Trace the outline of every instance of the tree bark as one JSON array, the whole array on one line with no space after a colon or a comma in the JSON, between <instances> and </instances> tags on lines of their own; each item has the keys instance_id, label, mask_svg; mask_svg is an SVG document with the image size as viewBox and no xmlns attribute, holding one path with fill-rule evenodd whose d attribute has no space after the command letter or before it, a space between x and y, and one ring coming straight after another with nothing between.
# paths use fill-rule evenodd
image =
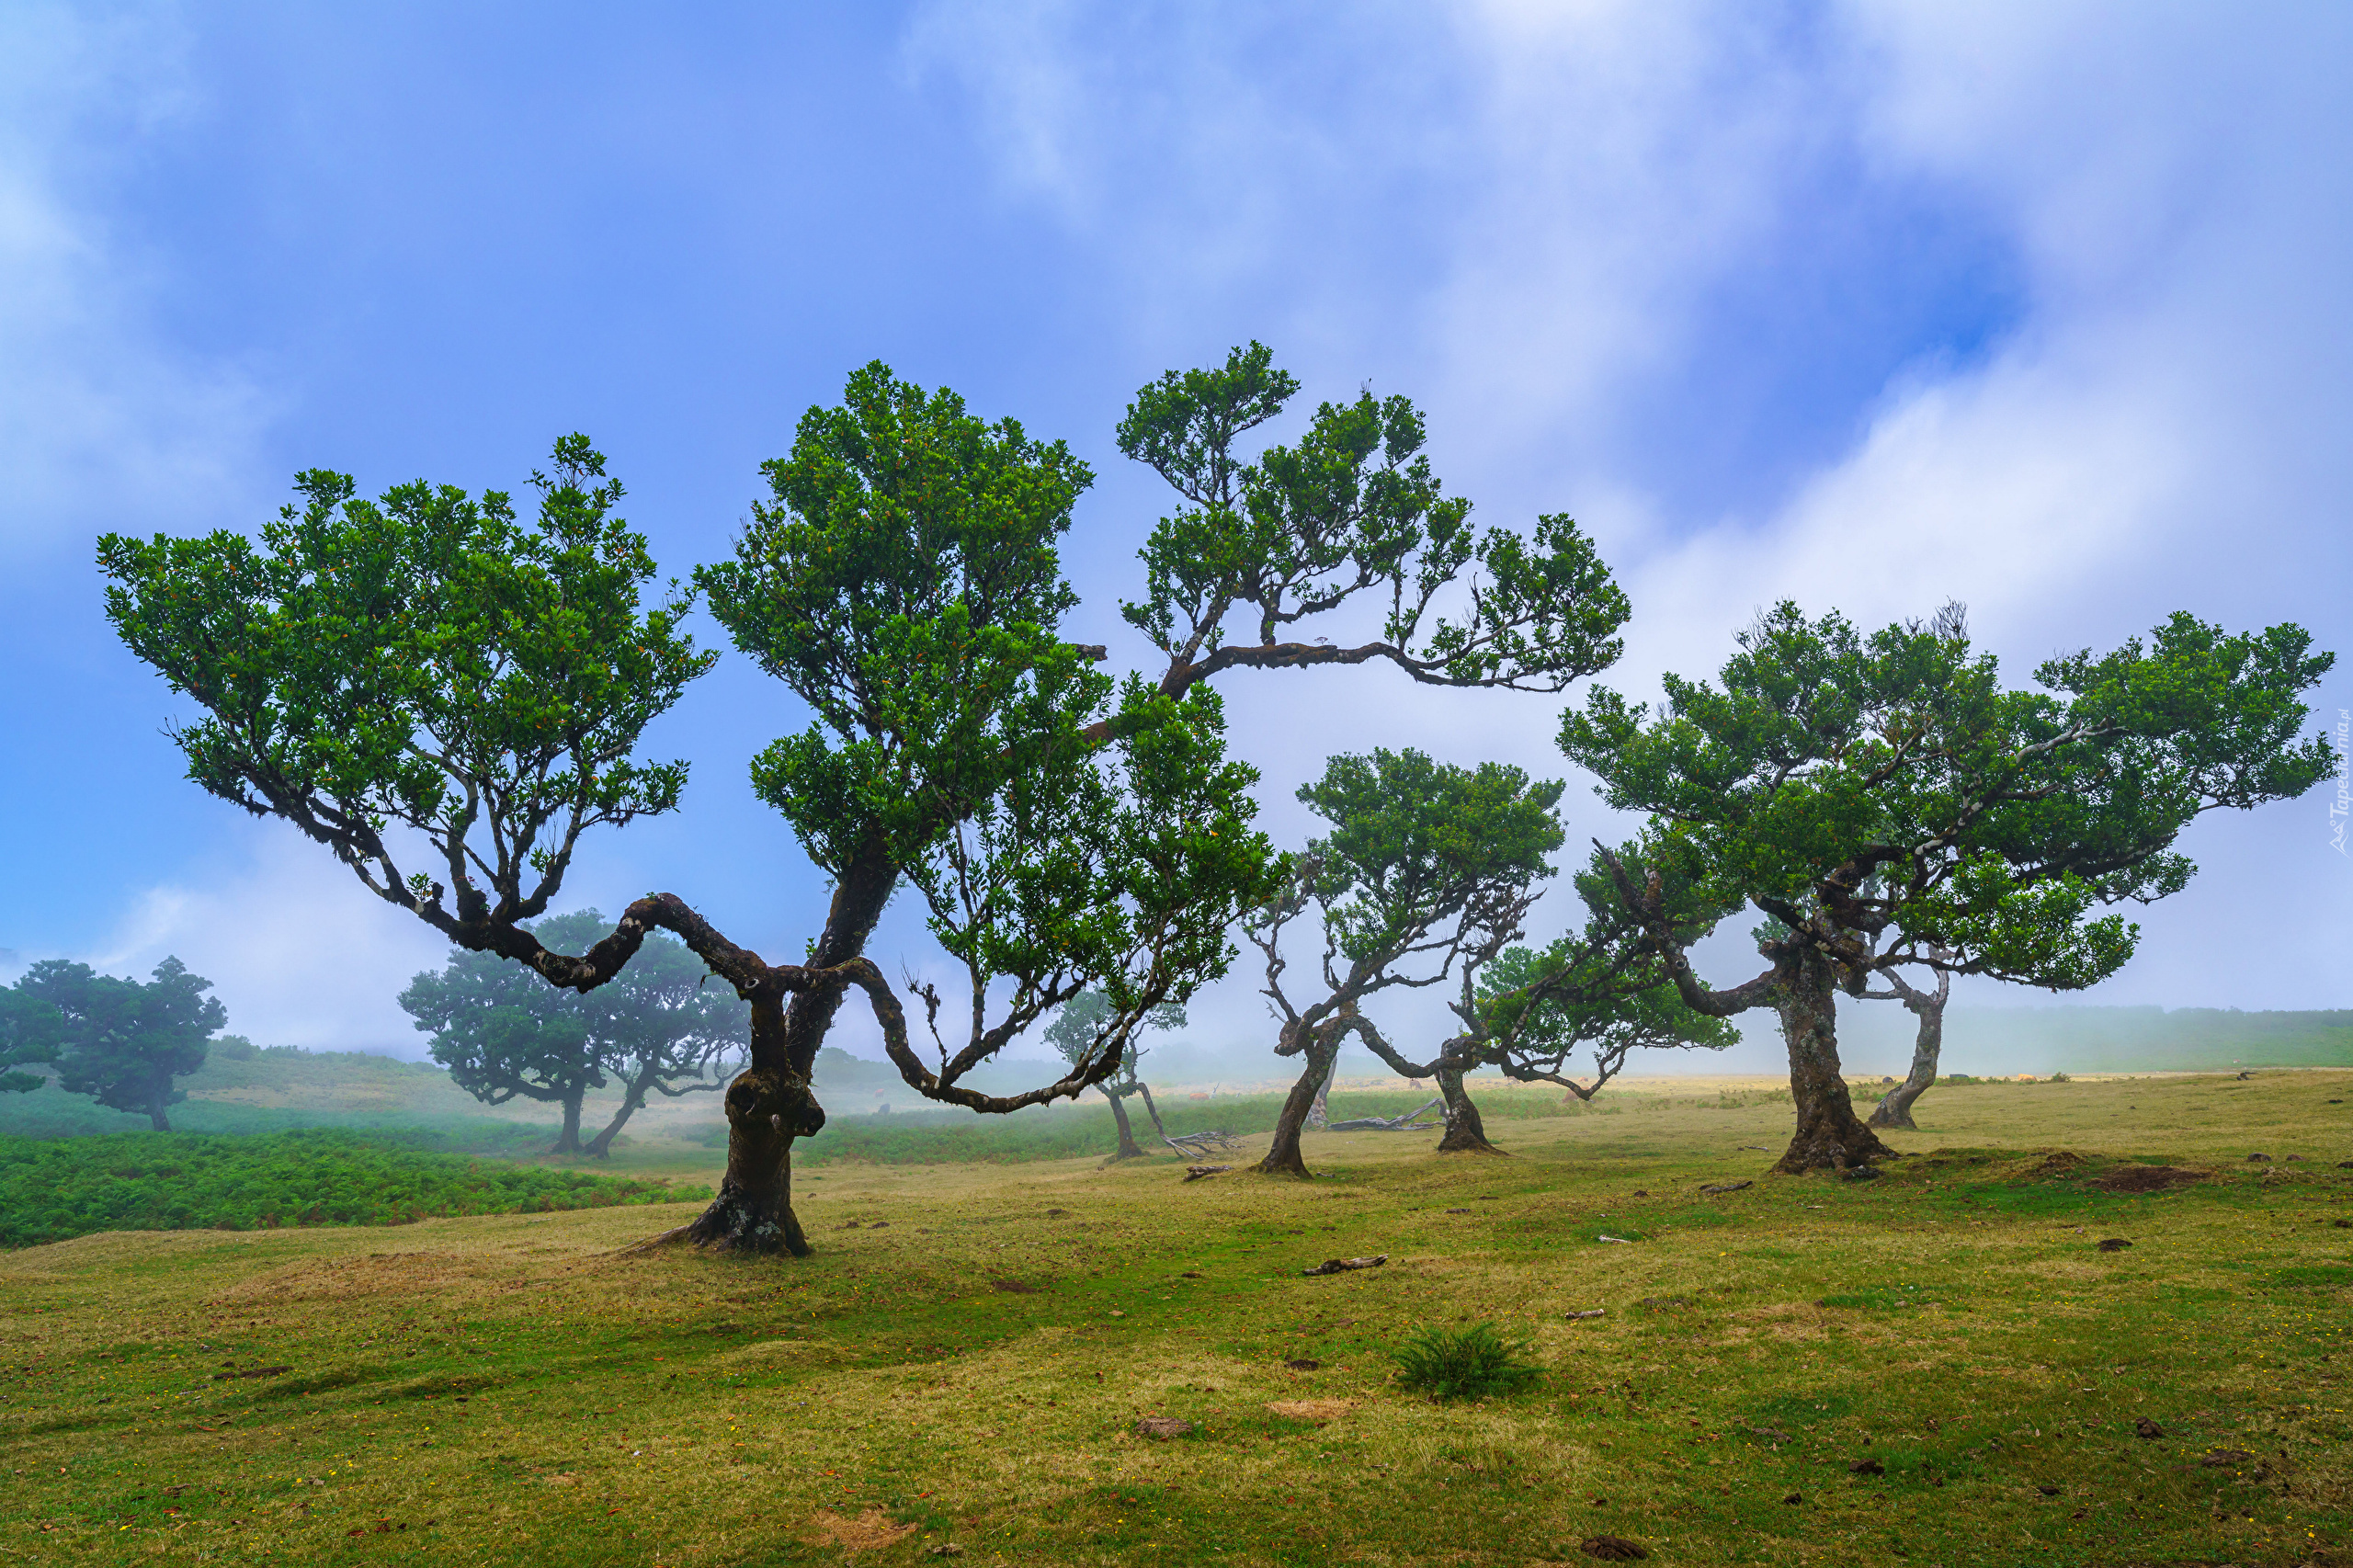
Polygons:
<instances>
[{"instance_id":1,"label":"tree bark","mask_svg":"<svg viewBox=\"0 0 2353 1568\"><path fill-rule=\"evenodd\" d=\"M703 1247L724 1251L806 1256L811 1249L790 1204L790 1150L795 1139L813 1135L824 1127L826 1116L813 1096L806 1072L793 1072L785 1046L790 1033L790 1017L777 994L754 997L750 1065L731 1083L722 1099L731 1128L727 1164L717 1195L709 1209L685 1231L685 1239ZM803 992L792 997L796 1004L811 994ZM822 1015L829 1023L833 1007Z\"/></svg>"},{"instance_id":2,"label":"tree bark","mask_svg":"<svg viewBox=\"0 0 2353 1568\"><path fill-rule=\"evenodd\" d=\"M165 1111L159 1104L149 1108L152 1130L160 1132L166 1132L171 1131Z\"/></svg>"},{"instance_id":3,"label":"tree bark","mask_svg":"<svg viewBox=\"0 0 2353 1568\"><path fill-rule=\"evenodd\" d=\"M1320 1130L1328 1126L1328 1097L1336 1075L1338 1051L1335 1050L1330 1065L1318 1086L1306 1123L1308 1127Z\"/></svg>"},{"instance_id":4,"label":"tree bark","mask_svg":"<svg viewBox=\"0 0 2353 1568\"><path fill-rule=\"evenodd\" d=\"M1836 1034L1836 994L1829 960L1811 946L1800 948L1782 968L1773 996L1787 1044L1797 1125L1789 1149L1773 1168L1786 1175L1897 1157L1855 1114L1839 1060Z\"/></svg>"},{"instance_id":5,"label":"tree bark","mask_svg":"<svg viewBox=\"0 0 2353 1568\"><path fill-rule=\"evenodd\" d=\"M1097 1085L1097 1088L1108 1101L1114 1115L1118 1134L1118 1148L1112 1158L1118 1160L1143 1157L1145 1152L1135 1142L1131 1124L1123 1108L1121 1096L1112 1093L1106 1085Z\"/></svg>"},{"instance_id":6,"label":"tree bark","mask_svg":"<svg viewBox=\"0 0 2353 1568\"><path fill-rule=\"evenodd\" d=\"M1301 1137L1320 1087L1337 1055L1338 1042L1336 1037L1327 1046L1321 1041L1321 1030L1310 1029L1302 1055L1307 1058L1304 1071L1290 1091L1280 1111L1269 1150L1255 1169L1262 1174L1313 1177L1303 1160Z\"/></svg>"},{"instance_id":7,"label":"tree bark","mask_svg":"<svg viewBox=\"0 0 2353 1568\"><path fill-rule=\"evenodd\" d=\"M773 993L754 996L749 1062L724 1093L730 1136L726 1170L712 1205L685 1231L683 1239L712 1250L804 1256L812 1250L791 1208L790 1153L793 1140L817 1133L827 1119L810 1085L813 1065L847 987L830 983L790 994L788 1005ZM860 851L835 886L824 931L810 957L809 967L831 967L858 957L897 882L897 870L878 844Z\"/></svg>"},{"instance_id":8,"label":"tree bark","mask_svg":"<svg viewBox=\"0 0 2353 1568\"><path fill-rule=\"evenodd\" d=\"M1442 1153L1472 1153L1503 1155L1506 1153L1487 1141L1480 1113L1463 1087L1464 1074L1461 1070L1440 1067L1435 1077L1445 1104L1446 1131L1437 1150Z\"/></svg>"},{"instance_id":9,"label":"tree bark","mask_svg":"<svg viewBox=\"0 0 2353 1568\"><path fill-rule=\"evenodd\" d=\"M565 1094L562 1101L563 1115L563 1128L558 1140L550 1153L557 1154L577 1153L581 1152L579 1133L585 1091L575 1087Z\"/></svg>"},{"instance_id":10,"label":"tree bark","mask_svg":"<svg viewBox=\"0 0 2353 1568\"><path fill-rule=\"evenodd\" d=\"M1143 1101L1156 1133L1163 1142L1166 1142L1165 1131L1148 1086L1139 1080L1136 1087Z\"/></svg>"},{"instance_id":11,"label":"tree bark","mask_svg":"<svg viewBox=\"0 0 2353 1568\"><path fill-rule=\"evenodd\" d=\"M1936 992L1925 994L1893 976L1897 994L1918 1018L1915 1054L1905 1080L1879 1101L1868 1121L1870 1127L1917 1130L1911 1113L1914 1103L1935 1083L1939 1062L1943 1015L1950 986L1949 973L1942 973Z\"/></svg>"}]
</instances>

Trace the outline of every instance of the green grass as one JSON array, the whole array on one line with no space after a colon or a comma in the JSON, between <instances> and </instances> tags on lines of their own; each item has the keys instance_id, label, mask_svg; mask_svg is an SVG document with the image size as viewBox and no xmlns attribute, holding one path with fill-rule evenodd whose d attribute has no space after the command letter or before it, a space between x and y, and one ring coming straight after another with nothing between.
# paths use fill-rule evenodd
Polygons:
<instances>
[{"instance_id":1,"label":"green grass","mask_svg":"<svg viewBox=\"0 0 2353 1568\"><path fill-rule=\"evenodd\" d=\"M380 1138L331 1130L258 1136L217 1136L191 1133L106 1135L55 1141L0 1138L0 1246L21 1247L105 1231L211 1229L239 1231L296 1226L404 1224L429 1217L521 1212L679 1200L694 1194L660 1183L483 1161L411 1148Z\"/></svg>"},{"instance_id":2,"label":"green grass","mask_svg":"<svg viewBox=\"0 0 2353 1568\"><path fill-rule=\"evenodd\" d=\"M2290 1564L2343 1553L2353 1504L2353 1074L2023 1085L1927 1096L1886 1177L1866 1185L1762 1174L1786 1131L1786 1106L1489 1121L1514 1158L1434 1155L1429 1138L1310 1134L1308 1184L1233 1174L1187 1185L1170 1163L831 1166L801 1188L817 1256L768 1263L619 1250L690 1207L430 1220L398 1229L91 1236L0 1256L0 1441L8 1452L0 1544L25 1562L617 1564L917 1563L952 1544L967 1563L1586 1563L1577 1543L1602 1531L1643 1541L1655 1562L1970 1565ZM1431 1402L1399 1386L1393 1356L1417 1332L1484 1324L1529 1339L1540 1379L1512 1397ZM2101 1184L2150 1161L2201 1172L2190 1185L2134 1196ZM1134 1434L1142 1415L1179 1416L1195 1430L1165 1443ZM1322 1257L1378 1254L1385 1267L1306 1278Z\"/></svg>"}]
</instances>

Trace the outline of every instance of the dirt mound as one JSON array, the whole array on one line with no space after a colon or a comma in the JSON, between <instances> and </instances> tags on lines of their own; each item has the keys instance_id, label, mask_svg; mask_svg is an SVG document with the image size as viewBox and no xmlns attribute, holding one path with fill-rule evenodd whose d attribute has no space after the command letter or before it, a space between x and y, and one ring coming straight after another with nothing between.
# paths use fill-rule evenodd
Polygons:
<instances>
[{"instance_id":1,"label":"dirt mound","mask_svg":"<svg viewBox=\"0 0 2353 1568\"><path fill-rule=\"evenodd\" d=\"M2131 1194L2153 1193L2193 1184L2206 1179L2208 1172L2178 1166L2133 1165L2115 1167L2096 1177L2091 1185L2104 1191Z\"/></svg>"}]
</instances>

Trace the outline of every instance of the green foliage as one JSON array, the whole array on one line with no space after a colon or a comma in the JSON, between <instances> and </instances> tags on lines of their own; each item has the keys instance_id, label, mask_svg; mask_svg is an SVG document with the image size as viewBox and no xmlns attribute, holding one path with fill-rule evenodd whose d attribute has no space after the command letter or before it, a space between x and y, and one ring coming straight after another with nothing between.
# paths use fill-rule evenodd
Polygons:
<instances>
[{"instance_id":1,"label":"green foliage","mask_svg":"<svg viewBox=\"0 0 2353 1568\"><path fill-rule=\"evenodd\" d=\"M1488 762L1471 768L1437 762L1415 749L1396 753L1377 749L1370 755L1330 758L1323 777L1300 788L1297 797L1333 828L1309 845L1301 863L1304 891L1323 907L1328 941L1353 964L1379 969L1426 945L1460 947L1483 933L1515 925L1530 886L1553 873L1546 858L1563 840L1554 811L1564 786L1557 781L1533 781L1518 767ZM1460 929L1440 934L1450 921Z\"/></svg>"},{"instance_id":2,"label":"green foliage","mask_svg":"<svg viewBox=\"0 0 2353 1568\"><path fill-rule=\"evenodd\" d=\"M173 1080L197 1073L206 1060L208 1041L227 1018L222 1002L204 995L211 983L191 974L176 958L166 957L147 983L97 974L86 965L55 959L36 963L15 984L11 1012L17 1021L16 1059L52 1063L60 1086L69 1093L88 1096L108 1108L148 1115L157 1131L165 1128L167 1108L187 1098Z\"/></svg>"},{"instance_id":3,"label":"green foliage","mask_svg":"<svg viewBox=\"0 0 2353 1568\"><path fill-rule=\"evenodd\" d=\"M1615 661L1629 607L1589 542L1564 516L1540 517L1532 540L1500 528L1480 534L1469 525L1470 503L1445 495L1422 449L1427 436L1420 413L1403 396L1322 404L1296 446L1270 446L1251 461L1235 451L1238 438L1277 415L1299 388L1260 343L1232 350L1222 368L1170 372L1139 391L1117 433L1122 453L1153 467L1189 505L1158 523L1142 553L1148 579L1145 599L1122 606L1128 620L1181 665L1256 663L1226 639L1237 616L1262 649L1295 633L1296 623L1365 593L1385 601L1381 642L1357 650L1295 651L1281 657L1290 665L1381 656L1425 683L1553 691ZM1437 596L1466 576L1468 606L1452 619L1432 615Z\"/></svg>"},{"instance_id":4,"label":"green foliage","mask_svg":"<svg viewBox=\"0 0 2353 1568\"><path fill-rule=\"evenodd\" d=\"M297 476L301 506L288 506L256 540L225 530L198 539L103 537L98 547L109 619L127 645L207 714L175 733L195 783L257 815L282 817L333 850L381 897L414 910L454 940L543 912L585 829L672 810L688 774L685 762L646 763L632 756L644 726L710 664L680 628L690 597L676 592L647 609L639 603L655 571L642 539L611 513L623 492L583 436L556 442L552 475L532 474L540 502L536 528L521 525L506 494L409 483L366 502L349 477L319 469ZM404 872L383 831L395 824L423 836L436 869Z\"/></svg>"},{"instance_id":5,"label":"green foliage","mask_svg":"<svg viewBox=\"0 0 2353 1568\"><path fill-rule=\"evenodd\" d=\"M812 859L835 876L904 877L926 900L933 935L968 971L974 994L1002 997L1000 1021L983 1022L940 1067L950 1082L1083 989L1109 995L1123 1030L1145 1009L1184 997L1231 962L1227 926L1271 886L1272 848L1252 827L1254 770L1225 759L1222 706L1205 687L1173 696L1134 679L1115 683L1059 630L1077 598L1061 574L1056 544L1092 474L1061 445L1034 442L1011 420L984 424L953 393L904 383L877 362L850 376L841 407L809 411L789 456L765 465L770 489L726 561L697 574L737 644L814 710L812 725L767 747L753 763L755 789L788 819ZM924 989L935 1025L939 998Z\"/></svg>"},{"instance_id":6,"label":"green foliage","mask_svg":"<svg viewBox=\"0 0 2353 1568\"><path fill-rule=\"evenodd\" d=\"M1743 633L1716 686L1669 676L1659 712L1602 689L1563 719L1563 748L1600 778L1610 806L1651 814L1634 878L1655 871L1702 906L1733 907L1745 900L1848 967L1891 963L1937 947L1953 952L1949 967L2057 989L2082 988L2115 971L2131 955L2138 930L2097 907L2177 892L2194 869L2171 846L2196 814L2300 794L2333 767L2325 739L2295 740L2307 711L2300 698L2332 665L2293 625L2232 636L2183 614L2105 657L2084 653L2040 665L2036 691L2004 690L1993 655L1973 652L1957 612L1864 635L1834 612L1813 621L1785 602Z\"/></svg>"},{"instance_id":7,"label":"green foliage","mask_svg":"<svg viewBox=\"0 0 2353 1568\"><path fill-rule=\"evenodd\" d=\"M254 1229L317 1224L398 1224L435 1216L502 1213L687 1200L707 1196L707 1191L500 1164L400 1147L377 1138L338 1131L307 1131L256 1137L140 1133L53 1141L0 1138L0 1246L27 1246L104 1230Z\"/></svg>"},{"instance_id":8,"label":"green foliage","mask_svg":"<svg viewBox=\"0 0 2353 1568\"><path fill-rule=\"evenodd\" d=\"M0 1094L28 1093L40 1087L45 1080L40 1074L13 1071L18 1066L46 1063L55 1055L62 1020L54 1005L24 990L21 981L0 990Z\"/></svg>"},{"instance_id":9,"label":"green foliage","mask_svg":"<svg viewBox=\"0 0 2353 1568\"><path fill-rule=\"evenodd\" d=\"M969 414L956 393L902 382L878 361L850 376L840 408L813 407L802 416L790 456L763 464L771 489L735 543L733 561L700 567L696 577L736 643L817 714L806 732L773 744L754 761L755 790L788 819L814 863L838 877L872 841L897 862L926 858L966 812L1026 770L1108 690L1054 630L1077 597L1062 577L1054 547L1092 473L1060 443L1034 443L1013 420L989 425Z\"/></svg>"},{"instance_id":10,"label":"green foliage","mask_svg":"<svg viewBox=\"0 0 2353 1568\"><path fill-rule=\"evenodd\" d=\"M1544 949L1511 946L1479 971L1476 983L1479 1017L1484 1035L1483 1055L1512 1077L1529 1079L1560 1074L1579 1047L1590 1049L1599 1068L1610 1074L1635 1049L1668 1048L1725 1049L1739 1042L1740 1032L1729 1020L1709 1017L1690 1007L1670 984L1620 984L1626 969L1613 967L1616 956L1608 946L1565 937Z\"/></svg>"},{"instance_id":11,"label":"green foliage","mask_svg":"<svg viewBox=\"0 0 2353 1568\"><path fill-rule=\"evenodd\" d=\"M523 1097L576 1108L585 1093L617 1075L625 1086L624 1105L590 1151L600 1155L648 1094L677 1095L719 1085L706 1074L730 1049L747 1049L751 1008L727 986L710 986L705 965L676 937L651 931L613 980L585 994L550 987L534 972L491 954L453 948L442 971L417 973L398 999L420 1030L431 1033L430 1053L458 1085L489 1105ZM606 934L609 922L590 908L524 925L553 951L586 949Z\"/></svg>"},{"instance_id":12,"label":"green foliage","mask_svg":"<svg viewBox=\"0 0 2353 1568\"><path fill-rule=\"evenodd\" d=\"M397 999L419 1030L431 1034L430 1053L461 1088L488 1104L502 1104L519 1096L544 1102L569 1103L605 1083L601 1053L590 1046L586 1020L535 973L494 954L453 949L442 971L418 972Z\"/></svg>"},{"instance_id":13,"label":"green foliage","mask_svg":"<svg viewBox=\"0 0 2353 1568\"><path fill-rule=\"evenodd\" d=\"M1535 1344L1533 1336L1505 1337L1490 1322L1479 1322L1457 1330L1426 1326L1413 1333L1393 1353L1400 1385L1438 1401L1499 1396L1519 1392L1541 1379L1541 1368L1523 1358Z\"/></svg>"}]
</instances>

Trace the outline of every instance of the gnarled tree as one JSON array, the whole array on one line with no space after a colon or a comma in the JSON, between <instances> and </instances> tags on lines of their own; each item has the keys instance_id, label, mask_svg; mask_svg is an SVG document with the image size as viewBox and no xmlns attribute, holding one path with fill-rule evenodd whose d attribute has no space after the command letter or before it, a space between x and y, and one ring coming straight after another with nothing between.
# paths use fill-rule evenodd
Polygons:
<instances>
[{"instance_id":1,"label":"gnarled tree","mask_svg":"<svg viewBox=\"0 0 2353 1568\"><path fill-rule=\"evenodd\" d=\"M1916 1019L1915 1051L1905 1078L1879 1100L1867 1121L1873 1128L1916 1129L1911 1108L1935 1083L1938 1072L1945 1011L1950 993L1951 971L1935 970L1933 986L1916 986L1899 970L1890 969L1878 975L1885 983L1885 990L1865 990L1860 994L1870 999L1900 1002ZM1951 954L1932 947L1927 953L1932 962L1950 960Z\"/></svg>"},{"instance_id":2,"label":"gnarled tree","mask_svg":"<svg viewBox=\"0 0 2353 1568\"><path fill-rule=\"evenodd\" d=\"M1300 788L1299 796L1332 830L1308 845L1281 894L1248 917L1245 930L1265 957L1265 993L1281 1024L1276 1054L1302 1059L1303 1071L1287 1097L1260 1171L1307 1176L1300 1134L1345 1039L1353 1032L1372 1045L1381 1037L1360 1010L1367 1000L1390 989L1419 989L1445 983L1469 957L1517 940L1563 833L1553 813L1563 785L1529 779L1521 769L1492 763L1466 769L1410 750L1332 757L1322 778ZM1294 1005L1285 986L1284 933L1313 906L1320 917L1323 942L1314 998ZM1484 1146L1459 1070L1449 1062L1438 1074L1449 1111L1445 1149Z\"/></svg>"},{"instance_id":3,"label":"gnarled tree","mask_svg":"<svg viewBox=\"0 0 2353 1568\"><path fill-rule=\"evenodd\" d=\"M2294 625L2233 636L2183 613L2106 655L2084 652L2040 665L2034 690L2004 689L1994 656L1973 651L1959 610L1864 635L1835 613L1813 621L1785 602L1745 631L1715 686L1668 676L1657 712L1603 689L1563 721L1563 749L1599 777L1610 805L1650 814L1642 845L1602 859L1620 901L1690 1007L1720 1018L1764 1006L1778 1012L1789 1053L1798 1126L1777 1169L1794 1173L1893 1153L1854 1113L1836 1052L1836 996L1903 967L2075 990L2113 974L2132 954L2138 929L2102 906L2163 898L2181 890L2195 869L2173 846L2201 813L2297 796L2331 770L2325 738L2296 739L2308 712L2300 698L2333 663ZM1768 917L1757 942L1768 967L1743 983L1714 990L1692 971L1688 949L1716 922L1705 913L1745 903Z\"/></svg>"},{"instance_id":4,"label":"gnarled tree","mask_svg":"<svg viewBox=\"0 0 2353 1568\"><path fill-rule=\"evenodd\" d=\"M1722 1049L1738 1041L1736 1029L1686 1005L1636 927L1618 907L1614 891L1589 870L1577 880L1589 911L1585 928L1540 950L1510 944L1518 933L1498 930L1461 954L1459 994L1449 1003L1461 1027L1428 1061L1411 1061L1370 1024L1358 1032L1392 1069L1412 1078L1437 1080L1447 1108L1447 1130L1440 1151L1502 1153L1486 1137L1483 1119L1462 1087L1465 1074L1491 1066L1510 1081L1552 1084L1587 1102L1641 1051L1680 1048ZM1580 1052L1590 1052L1591 1072L1581 1074L1572 1064Z\"/></svg>"},{"instance_id":5,"label":"gnarled tree","mask_svg":"<svg viewBox=\"0 0 2353 1568\"><path fill-rule=\"evenodd\" d=\"M1624 599L1566 519L1476 537L1419 457L1420 422L1402 398L1320 410L1302 445L1243 458L1235 438L1279 410L1296 388L1255 344L1220 369L1169 376L1141 392L1119 436L1192 503L1151 535L1146 598L1127 609L1165 657L1159 675L1113 681L1058 630L1075 602L1056 554L1089 472L1065 450L870 366L851 377L841 406L809 411L728 560L696 574L734 643L801 699L814 721L755 758L754 786L783 813L834 891L802 963L773 963L732 942L676 894L642 898L579 956L551 950L522 926L546 910L585 830L674 809L687 768L635 756L642 732L709 664L681 630L688 593L644 600L655 568L585 437L562 441L533 528L502 495L406 484L369 504L345 477L317 470L263 538L102 540L110 618L130 647L205 710L178 737L196 782L256 813L291 821L385 897L468 949L494 953L583 993L609 982L652 928L673 931L752 1007L748 1066L727 1089L728 1173L689 1240L753 1252L807 1250L790 1204L790 1146L824 1125L808 1074L845 998L863 995L901 1077L926 1097L992 1113L1072 1096L1115 1074L1135 1022L1223 971L1231 920L1271 892L1274 857L1251 823L1250 770L1225 759L1222 710L1205 680L1223 669L1388 661L1422 682L1553 689L1614 658ZM900 1000L865 949L886 902L904 882L924 896L933 934L972 983L963 1022L943 1030L939 993L924 991L932 1059L916 1051ZM1097 1055L1029 1091L988 1096L962 1081L1051 1010L1089 987L1111 996L1118 1014ZM1288 634L1369 592L1389 601L1381 639L1347 649ZM1253 618L1257 642L1226 642L1228 619ZM1472 567L1449 618L1438 600Z\"/></svg>"}]
</instances>

